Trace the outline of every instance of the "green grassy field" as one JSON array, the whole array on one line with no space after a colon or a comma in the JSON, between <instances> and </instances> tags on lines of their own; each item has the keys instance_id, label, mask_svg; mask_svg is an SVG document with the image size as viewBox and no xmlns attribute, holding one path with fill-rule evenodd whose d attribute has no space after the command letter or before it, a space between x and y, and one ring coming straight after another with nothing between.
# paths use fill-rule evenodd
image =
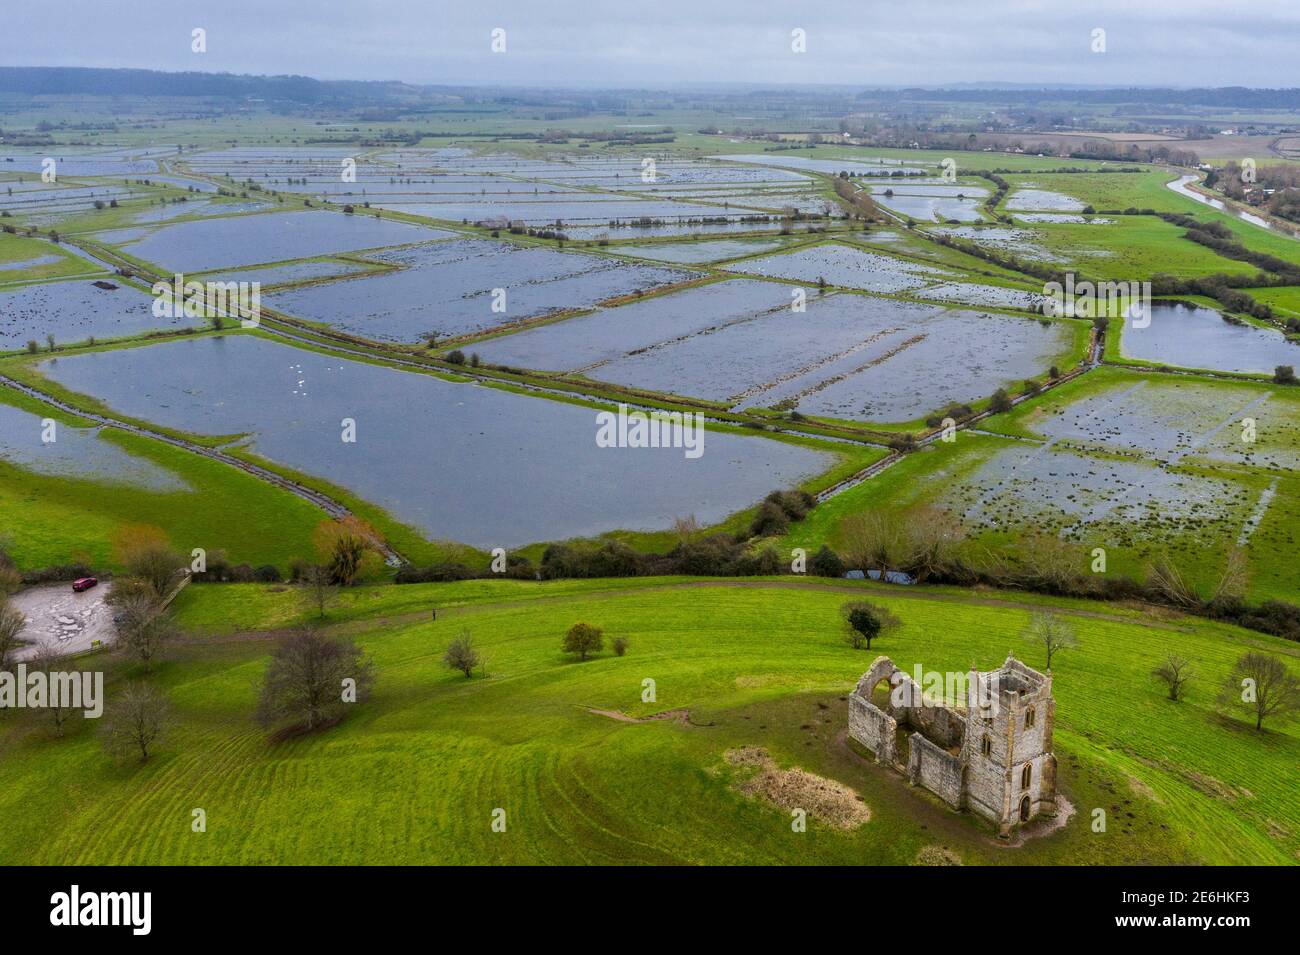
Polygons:
<instances>
[{"instance_id":1,"label":"green grassy field","mask_svg":"<svg viewBox=\"0 0 1300 955\"><path fill-rule=\"evenodd\" d=\"M26 282L102 272L102 267L74 255L59 245L49 242L14 234L0 233L0 285L7 283ZM40 261L50 258L54 261Z\"/></svg>"},{"instance_id":2,"label":"green grassy field","mask_svg":"<svg viewBox=\"0 0 1300 955\"><path fill-rule=\"evenodd\" d=\"M183 481L187 489L162 492L97 476L52 475L22 468L7 460L0 460L0 530L10 543L11 557L25 571L79 559L99 569L116 569L111 542L124 526L146 523L161 528L177 547L188 553L193 547L226 551L234 561L256 565L270 562L284 570L293 558L311 556L311 531L328 516L315 506L238 469L144 437L112 429L102 429L98 440L112 443L137 460L154 464ZM0 401L73 427L93 424L6 389L0 389Z\"/></svg>"},{"instance_id":3,"label":"green grassy field","mask_svg":"<svg viewBox=\"0 0 1300 955\"><path fill-rule=\"evenodd\" d=\"M1076 812L1061 831L1007 849L970 816L953 814L900 777L859 757L844 742L847 693L878 651L904 666L957 671L999 664L1010 648L1041 665L1017 636L1039 599L980 598L943 591L777 579L741 582L663 580L427 585L354 591L329 626L353 634L375 661L378 677L373 697L338 726L314 737L271 743L250 717L273 636L234 627L284 626L303 612L292 590L260 586L192 586L178 602L180 620L200 632L148 678L169 692L178 718L171 736L145 766L109 763L85 720L60 740L31 712L0 712L0 752L7 774L0 796L0 861L7 863L737 863L911 864L925 847L942 846L966 864L1295 863L1300 845L1300 809L1292 795L1300 738L1286 726L1262 733L1218 714L1210 703L1221 676L1245 648L1262 649L1296 663L1296 645L1197 620L1072 601L1064 606L1081 646L1061 654L1054 665L1059 785ZM854 789L871 815L863 826L843 831L811 818L807 833L791 832L789 811L737 792L727 750L763 746L782 768L800 768ZM840 603L869 591L904 623L870 652L854 651L838 635ZM560 634L579 618L630 638L629 652L575 663L559 653ZM1147 673L1171 649L1193 658L1198 674L1185 701L1170 703ZM441 651L467 629L486 655L486 675L469 680L440 666ZM590 712L591 707L639 716L687 708L690 721L621 722ZM123 663L94 657L108 668L109 700L133 674ZM207 832L190 831L194 808L206 810ZM655 680L657 701L640 702L646 678ZM1092 813L1106 811L1106 832L1092 832ZM505 810L506 832L490 829L495 809Z\"/></svg>"}]
</instances>

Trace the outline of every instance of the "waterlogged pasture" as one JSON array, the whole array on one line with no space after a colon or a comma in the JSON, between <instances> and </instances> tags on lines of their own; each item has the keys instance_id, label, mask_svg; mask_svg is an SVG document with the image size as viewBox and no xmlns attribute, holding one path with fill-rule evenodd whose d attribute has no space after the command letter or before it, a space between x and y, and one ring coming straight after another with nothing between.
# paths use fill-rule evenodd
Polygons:
<instances>
[{"instance_id":1,"label":"waterlogged pasture","mask_svg":"<svg viewBox=\"0 0 1300 955\"><path fill-rule=\"evenodd\" d=\"M1017 188L1006 198L1005 209L1014 211L1082 212L1085 207L1085 203L1069 195L1048 190L1031 188Z\"/></svg>"},{"instance_id":2,"label":"waterlogged pasture","mask_svg":"<svg viewBox=\"0 0 1300 955\"><path fill-rule=\"evenodd\" d=\"M1271 373L1279 365L1300 366L1300 344L1288 339L1280 330L1243 323L1229 322L1215 309L1181 304L1153 304L1150 308L1150 325L1140 328L1132 318L1124 320L1120 343L1121 353L1125 357L1158 364L1246 373Z\"/></svg>"},{"instance_id":3,"label":"waterlogged pasture","mask_svg":"<svg viewBox=\"0 0 1300 955\"><path fill-rule=\"evenodd\" d=\"M1276 473L1300 471L1300 401L1286 388L1197 381L1189 378L1117 378L1102 372L1095 373L1106 387L1091 388L1080 398L1071 386L1046 396L1031 414L1022 419L1026 433L1070 446L1096 450L1104 453L1145 457L1164 464L1225 464ZM1243 421L1252 419L1254 440L1247 441ZM998 429L997 418L988 427Z\"/></svg>"},{"instance_id":4,"label":"waterlogged pasture","mask_svg":"<svg viewBox=\"0 0 1300 955\"><path fill-rule=\"evenodd\" d=\"M761 276L785 278L815 284L821 279L832 285L883 293L893 293L916 289L935 281L954 277L954 272L836 243L827 243L782 254L761 257L731 264L726 267L729 271Z\"/></svg>"},{"instance_id":5,"label":"waterlogged pasture","mask_svg":"<svg viewBox=\"0 0 1300 955\"><path fill-rule=\"evenodd\" d=\"M450 237L455 233L424 226L329 211L298 211L201 219L162 226L146 235L121 244L122 251L134 257L157 264L172 272L195 272L320 256L335 252L346 252Z\"/></svg>"},{"instance_id":6,"label":"waterlogged pasture","mask_svg":"<svg viewBox=\"0 0 1300 955\"><path fill-rule=\"evenodd\" d=\"M326 259L317 261L297 262L274 266L228 270L200 275L200 281L235 281L258 282L264 287L268 287L348 275L369 271L371 267L358 262L339 259Z\"/></svg>"},{"instance_id":7,"label":"waterlogged pasture","mask_svg":"<svg viewBox=\"0 0 1300 955\"><path fill-rule=\"evenodd\" d=\"M484 361L512 366L558 371L585 371L628 354L694 334L790 307L792 290L783 285L744 279L730 279L666 294L521 331L487 341L475 346Z\"/></svg>"},{"instance_id":8,"label":"waterlogged pasture","mask_svg":"<svg viewBox=\"0 0 1300 955\"><path fill-rule=\"evenodd\" d=\"M692 273L571 252L485 240L471 239L419 245L370 255L369 259L401 267L401 271L381 273L281 292L267 300L271 306L295 316L327 323L367 338L414 342L432 331L443 337L476 332L562 310L588 307L598 302L689 279ZM504 298L493 292L504 289Z\"/></svg>"},{"instance_id":9,"label":"waterlogged pasture","mask_svg":"<svg viewBox=\"0 0 1300 955\"><path fill-rule=\"evenodd\" d=\"M655 345L641 345L619 358L599 361L582 369L591 377L616 384L726 402L746 408L792 401L803 413L879 421L910 421L954 401L971 401L988 395L1000 385L1044 372L1050 361L1071 350L1074 331L1065 323L1046 323L998 314L959 311L842 293L811 297L803 314L782 306L690 332L683 330Z\"/></svg>"},{"instance_id":10,"label":"waterlogged pasture","mask_svg":"<svg viewBox=\"0 0 1300 955\"><path fill-rule=\"evenodd\" d=\"M101 438L98 427L74 427L0 401L0 461L46 476L111 481L162 492L188 489L187 485L175 475L150 461L133 456L118 446Z\"/></svg>"},{"instance_id":11,"label":"waterlogged pasture","mask_svg":"<svg viewBox=\"0 0 1300 955\"><path fill-rule=\"evenodd\" d=\"M879 341L871 352L858 356L858 367L839 378L830 378L804 393L796 393L798 410L808 414L878 421L910 421L957 403L970 403L987 397L1000 386L1013 387L1027 378L1040 378L1054 361L1064 367L1069 362L1075 332L1067 323L1048 323L996 313L967 310L950 310L926 315L922 321ZM779 390L772 397L787 397Z\"/></svg>"},{"instance_id":12,"label":"waterlogged pasture","mask_svg":"<svg viewBox=\"0 0 1300 955\"><path fill-rule=\"evenodd\" d=\"M436 539L451 539L487 548L601 533L617 529L659 530L687 513L708 524L755 502L773 488L794 485L832 465L830 454L763 438L708 431L702 456L689 460L682 448L615 449L598 447L595 410L328 356L249 335L228 335L72 356L42 363L38 370L64 387L98 398L120 412L172 428L212 435L248 433L250 451L281 465L328 480L386 509L394 517ZM344 418L355 421L356 443L342 441Z\"/></svg>"},{"instance_id":13,"label":"waterlogged pasture","mask_svg":"<svg viewBox=\"0 0 1300 955\"><path fill-rule=\"evenodd\" d=\"M47 335L53 335L56 343L67 344L83 341L91 337L112 338L203 324L201 319L181 317L155 317L152 313L153 299L151 295L112 276L109 280L116 288L109 290L98 288L92 280L75 279L19 286L0 291L0 352L22 349L30 339L45 347Z\"/></svg>"},{"instance_id":14,"label":"waterlogged pasture","mask_svg":"<svg viewBox=\"0 0 1300 955\"><path fill-rule=\"evenodd\" d=\"M652 245L624 245L610 249L618 254L677 264L691 264L706 263L776 251L787 245L789 240L770 239L766 240L716 240L697 242L669 243Z\"/></svg>"}]
</instances>

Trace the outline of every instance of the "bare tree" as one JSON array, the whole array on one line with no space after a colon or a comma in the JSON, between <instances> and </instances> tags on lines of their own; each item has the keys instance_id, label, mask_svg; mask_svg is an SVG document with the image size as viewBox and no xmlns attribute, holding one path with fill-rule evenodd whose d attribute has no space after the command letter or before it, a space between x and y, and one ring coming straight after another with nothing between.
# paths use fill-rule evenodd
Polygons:
<instances>
[{"instance_id":1,"label":"bare tree","mask_svg":"<svg viewBox=\"0 0 1300 955\"><path fill-rule=\"evenodd\" d=\"M700 527L695 515L691 514L684 517L679 517L674 520L673 531L679 545L685 545L699 532Z\"/></svg>"},{"instance_id":2,"label":"bare tree","mask_svg":"<svg viewBox=\"0 0 1300 955\"><path fill-rule=\"evenodd\" d=\"M473 670L481 665L482 661L481 656L473 645L469 630L465 630L450 644L444 656L444 664L450 669L462 672L466 678L472 677Z\"/></svg>"},{"instance_id":3,"label":"bare tree","mask_svg":"<svg viewBox=\"0 0 1300 955\"><path fill-rule=\"evenodd\" d=\"M374 682L373 664L349 638L331 638L313 630L300 630L281 641L273 653L259 701L257 719L266 728L280 724L309 731L337 723L351 703L365 701Z\"/></svg>"},{"instance_id":4,"label":"bare tree","mask_svg":"<svg viewBox=\"0 0 1300 955\"><path fill-rule=\"evenodd\" d=\"M1170 653L1163 662L1152 671L1152 675L1165 684L1167 688L1170 701L1179 701L1191 676L1191 665L1189 660L1175 654Z\"/></svg>"},{"instance_id":5,"label":"bare tree","mask_svg":"<svg viewBox=\"0 0 1300 955\"><path fill-rule=\"evenodd\" d=\"M1046 669L1050 671L1053 657L1058 651L1078 647L1078 642L1072 626L1064 619L1051 611L1035 612L1023 633L1023 637L1028 641L1044 648L1046 655Z\"/></svg>"},{"instance_id":6,"label":"bare tree","mask_svg":"<svg viewBox=\"0 0 1300 955\"><path fill-rule=\"evenodd\" d=\"M319 564L312 564L306 568L302 578L306 588L305 592L310 605L314 607L319 618L324 618L329 605L337 595L337 589L332 581L330 572L328 568Z\"/></svg>"},{"instance_id":7,"label":"bare tree","mask_svg":"<svg viewBox=\"0 0 1300 955\"><path fill-rule=\"evenodd\" d=\"M1265 719L1269 717L1288 718L1300 710L1300 683L1281 659L1251 651L1240 657L1225 682L1218 699L1225 709L1241 709L1255 717L1255 729L1260 730Z\"/></svg>"},{"instance_id":8,"label":"bare tree","mask_svg":"<svg viewBox=\"0 0 1300 955\"><path fill-rule=\"evenodd\" d=\"M1244 599L1247 592L1249 581L1249 565L1245 550L1240 547L1232 547L1228 552L1224 567L1210 600L1211 603L1219 601L1238 601Z\"/></svg>"},{"instance_id":9,"label":"bare tree","mask_svg":"<svg viewBox=\"0 0 1300 955\"><path fill-rule=\"evenodd\" d=\"M882 510L874 509L851 517L844 522L842 551L850 565L863 571L876 570L883 576L886 571L898 565L902 552L902 536L895 516Z\"/></svg>"},{"instance_id":10,"label":"bare tree","mask_svg":"<svg viewBox=\"0 0 1300 955\"><path fill-rule=\"evenodd\" d=\"M1162 556L1151 566L1147 580L1147 587L1165 602L1172 606L1185 609L1195 608L1200 602L1199 597L1182 573L1168 558Z\"/></svg>"},{"instance_id":11,"label":"bare tree","mask_svg":"<svg viewBox=\"0 0 1300 955\"><path fill-rule=\"evenodd\" d=\"M141 763L148 760L151 747L162 737L172 724L170 706L164 693L145 683L133 683L126 686L118 700L109 706L101 727L101 733L106 751L114 757L123 758L138 753Z\"/></svg>"},{"instance_id":12,"label":"bare tree","mask_svg":"<svg viewBox=\"0 0 1300 955\"><path fill-rule=\"evenodd\" d=\"M148 582L159 599L166 596L178 571L184 567L185 558L170 545L164 533L158 528L148 525L131 525L118 532L114 541L114 549L128 576L138 578Z\"/></svg>"},{"instance_id":13,"label":"bare tree","mask_svg":"<svg viewBox=\"0 0 1300 955\"><path fill-rule=\"evenodd\" d=\"M54 647L42 643L29 661L29 671L36 671L45 675L48 686L52 686L57 673L61 672L63 659ZM62 735L67 721L75 711L72 707L66 704L66 695L62 693L48 692L44 708L58 735ZM75 677L80 680L80 674L76 672Z\"/></svg>"},{"instance_id":14,"label":"bare tree","mask_svg":"<svg viewBox=\"0 0 1300 955\"><path fill-rule=\"evenodd\" d=\"M906 544L905 568L920 582L952 565L957 557L959 549L966 539L966 532L960 521L951 513L942 509L924 505L908 509L903 516L903 526Z\"/></svg>"},{"instance_id":15,"label":"bare tree","mask_svg":"<svg viewBox=\"0 0 1300 955\"><path fill-rule=\"evenodd\" d=\"M26 624L26 617L0 594L0 671L8 669L11 663L11 659L21 644L19 636Z\"/></svg>"},{"instance_id":16,"label":"bare tree","mask_svg":"<svg viewBox=\"0 0 1300 955\"><path fill-rule=\"evenodd\" d=\"M144 664L146 670L150 669L165 647L177 636L178 632L167 612L159 609L155 602L142 595L135 595L118 605L117 628L120 649Z\"/></svg>"}]
</instances>

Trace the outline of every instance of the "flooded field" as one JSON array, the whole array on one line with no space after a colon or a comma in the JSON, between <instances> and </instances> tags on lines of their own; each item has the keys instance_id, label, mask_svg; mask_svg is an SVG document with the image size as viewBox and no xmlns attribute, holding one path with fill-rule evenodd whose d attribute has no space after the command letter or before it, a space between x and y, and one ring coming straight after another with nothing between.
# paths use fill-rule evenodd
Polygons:
<instances>
[{"instance_id":1,"label":"flooded field","mask_svg":"<svg viewBox=\"0 0 1300 955\"><path fill-rule=\"evenodd\" d=\"M185 340L63 358L41 364L41 372L68 388L97 397L119 411L170 427L210 434L249 433L251 449L266 458L344 486L435 538L450 538L483 547L509 546L620 529L661 529L688 512L707 524L754 502L775 487L789 486L831 465L831 455L763 438L707 432L702 456L688 460L680 448L618 450L597 447L595 410L326 356L247 335ZM356 423L356 443L341 441L341 422L347 417Z\"/></svg>"},{"instance_id":2,"label":"flooded field","mask_svg":"<svg viewBox=\"0 0 1300 955\"><path fill-rule=\"evenodd\" d=\"M122 251L175 272L196 272L313 257L335 252L347 252L449 237L455 234L430 227L328 211L301 211L194 220L163 226L142 237L123 243Z\"/></svg>"},{"instance_id":3,"label":"flooded field","mask_svg":"<svg viewBox=\"0 0 1300 955\"><path fill-rule=\"evenodd\" d=\"M776 251L788 243L780 239L765 240L724 240L636 246L631 244L610 249L618 254L677 264L691 264L706 263Z\"/></svg>"},{"instance_id":4,"label":"flooded field","mask_svg":"<svg viewBox=\"0 0 1300 955\"><path fill-rule=\"evenodd\" d=\"M474 346L485 362L556 371L580 371L646 348L709 329L717 328L778 309L788 310L791 303L790 288L778 284L740 279L734 279L681 290L504 336Z\"/></svg>"},{"instance_id":5,"label":"flooded field","mask_svg":"<svg viewBox=\"0 0 1300 955\"><path fill-rule=\"evenodd\" d=\"M149 461L133 456L100 436L100 428L82 428L56 423L52 441L43 440L49 436L42 416L0 401L0 462L5 462L44 475L124 483L161 492L188 489L188 485L173 474Z\"/></svg>"},{"instance_id":6,"label":"flooded field","mask_svg":"<svg viewBox=\"0 0 1300 955\"><path fill-rule=\"evenodd\" d=\"M1072 338L1070 329L1058 323L1045 326L1033 320L985 312L954 310L927 314L922 321L884 336L844 365L837 375L826 376L822 381L806 382L801 389L779 388L772 391L770 398L797 397L799 410L809 415L887 422L914 420L954 404L984 399L1002 385L1013 386L1026 378L1042 376L1053 360L1069 350Z\"/></svg>"},{"instance_id":7,"label":"flooded field","mask_svg":"<svg viewBox=\"0 0 1300 955\"><path fill-rule=\"evenodd\" d=\"M1034 433L1070 446L1141 455L1169 465L1183 461L1227 463L1276 471L1300 471L1300 423L1294 402L1286 400L1287 392L1255 387L1221 387L1192 380L1159 381L1140 380L1133 384L1115 386L1056 409L1033 422ZM1249 416L1254 422L1255 440L1244 441L1242 421Z\"/></svg>"},{"instance_id":8,"label":"flooded field","mask_svg":"<svg viewBox=\"0 0 1300 955\"><path fill-rule=\"evenodd\" d=\"M1152 539L1193 530L1206 546L1220 545L1224 538L1233 539L1248 520L1259 492L1231 480L1174 471L1140 462L1101 459L1047 446L1017 446L1001 450L944 497L944 503L958 511L969 525L980 530L1020 531L1029 526L1075 538L1083 538L1086 532L1142 527Z\"/></svg>"},{"instance_id":9,"label":"flooded field","mask_svg":"<svg viewBox=\"0 0 1300 955\"><path fill-rule=\"evenodd\" d=\"M856 247L830 243L787 253L743 261L727 266L729 271L816 283L820 278L833 285L884 293L899 292L917 288L938 280L953 277L953 273L937 267L895 258Z\"/></svg>"},{"instance_id":10,"label":"flooded field","mask_svg":"<svg viewBox=\"0 0 1300 955\"><path fill-rule=\"evenodd\" d=\"M1138 327L1131 318L1124 321L1120 345L1122 354L1126 357L1168 365L1247 373L1271 373L1279 365L1300 366L1300 345L1288 339L1280 330L1227 321L1220 312L1209 308L1179 304L1152 304L1149 327Z\"/></svg>"},{"instance_id":11,"label":"flooded field","mask_svg":"<svg viewBox=\"0 0 1300 955\"><path fill-rule=\"evenodd\" d=\"M338 259L328 259L319 261L296 262L282 265L257 268L248 268L201 274L201 281L235 281L258 282L267 287L338 276L350 275L371 270L364 264Z\"/></svg>"},{"instance_id":12,"label":"flooded field","mask_svg":"<svg viewBox=\"0 0 1300 955\"><path fill-rule=\"evenodd\" d=\"M483 330L561 310L586 307L605 300L689 279L692 273L577 253L480 239L463 239L414 246L370 255L370 259L402 266L402 271L360 277L276 293L267 303L279 310L303 318L327 323L368 338L415 342L431 331L448 337Z\"/></svg>"},{"instance_id":13,"label":"flooded field","mask_svg":"<svg viewBox=\"0 0 1300 955\"><path fill-rule=\"evenodd\" d=\"M983 221L981 200L950 197L896 194L892 196L878 195L873 197L877 203L900 215L927 222L954 220L960 222Z\"/></svg>"},{"instance_id":14,"label":"flooded field","mask_svg":"<svg viewBox=\"0 0 1300 955\"><path fill-rule=\"evenodd\" d=\"M1025 210L1059 212L1081 212L1085 207L1085 203L1071 196L1052 191L1032 188L1016 188L1005 201L1005 208L1012 211Z\"/></svg>"},{"instance_id":15,"label":"flooded field","mask_svg":"<svg viewBox=\"0 0 1300 955\"><path fill-rule=\"evenodd\" d=\"M35 340L41 348L45 348L48 335L53 335L56 343L69 344L95 337L108 339L157 330L202 325L203 319L187 318L157 318L152 313L153 297L149 294L114 277L110 280L115 289L101 289L93 281L76 279L20 286L0 291L0 351L21 349L30 340Z\"/></svg>"}]
</instances>

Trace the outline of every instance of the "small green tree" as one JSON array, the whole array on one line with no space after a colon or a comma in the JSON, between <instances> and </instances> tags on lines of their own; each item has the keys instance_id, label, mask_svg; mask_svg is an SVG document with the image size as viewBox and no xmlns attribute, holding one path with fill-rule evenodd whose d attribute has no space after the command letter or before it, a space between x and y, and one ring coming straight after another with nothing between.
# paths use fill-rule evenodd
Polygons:
<instances>
[{"instance_id":1,"label":"small green tree","mask_svg":"<svg viewBox=\"0 0 1300 955\"><path fill-rule=\"evenodd\" d=\"M855 649L870 649L873 640L901 625L900 621L886 609L872 604L866 601L853 601L843 605L842 610L846 627L846 641Z\"/></svg>"},{"instance_id":2,"label":"small green tree","mask_svg":"<svg viewBox=\"0 0 1300 955\"><path fill-rule=\"evenodd\" d=\"M563 650L567 653L578 653L580 660L585 661L591 653L599 652L603 647L603 631L599 628L584 622L578 622L573 625L566 634L563 641Z\"/></svg>"}]
</instances>

